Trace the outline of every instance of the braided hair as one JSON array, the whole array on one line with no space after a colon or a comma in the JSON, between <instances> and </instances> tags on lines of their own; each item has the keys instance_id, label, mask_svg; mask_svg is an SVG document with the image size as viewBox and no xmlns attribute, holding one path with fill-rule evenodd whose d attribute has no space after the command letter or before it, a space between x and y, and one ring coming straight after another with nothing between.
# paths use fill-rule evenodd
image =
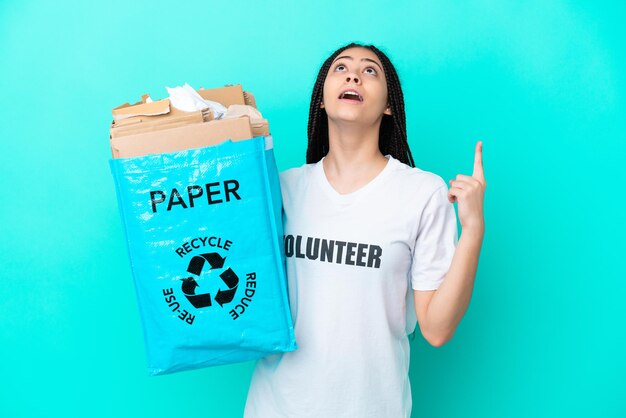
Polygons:
<instances>
[{"instance_id":1,"label":"braided hair","mask_svg":"<svg viewBox=\"0 0 626 418\"><path fill-rule=\"evenodd\" d=\"M363 45L356 43L351 43L336 50L323 64L319 72L313 89L310 106L308 126L308 144L306 159L306 164L319 162L329 151L328 118L325 109L319 107L323 98L323 86L330 67L335 58L344 50L354 47L359 47L368 49L375 53L381 62L386 78L391 115L383 115L379 131L379 149L383 155L389 154L398 160L414 168L415 164L407 142L406 123L403 95L398 75L393 65L385 54L373 45Z\"/></svg>"}]
</instances>

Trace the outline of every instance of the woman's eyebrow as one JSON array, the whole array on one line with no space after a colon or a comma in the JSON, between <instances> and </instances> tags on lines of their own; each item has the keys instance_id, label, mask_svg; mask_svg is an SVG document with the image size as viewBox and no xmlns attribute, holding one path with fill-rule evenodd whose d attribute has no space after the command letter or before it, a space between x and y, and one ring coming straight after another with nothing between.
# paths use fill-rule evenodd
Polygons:
<instances>
[{"instance_id":1,"label":"woman's eyebrow","mask_svg":"<svg viewBox=\"0 0 626 418\"><path fill-rule=\"evenodd\" d=\"M367 58L362 58L361 61L367 61L371 62L375 64L382 70L381 66L375 61L371 59ZM340 56L333 61L333 63L340 59L344 58L348 59L353 60L353 57L349 56Z\"/></svg>"}]
</instances>

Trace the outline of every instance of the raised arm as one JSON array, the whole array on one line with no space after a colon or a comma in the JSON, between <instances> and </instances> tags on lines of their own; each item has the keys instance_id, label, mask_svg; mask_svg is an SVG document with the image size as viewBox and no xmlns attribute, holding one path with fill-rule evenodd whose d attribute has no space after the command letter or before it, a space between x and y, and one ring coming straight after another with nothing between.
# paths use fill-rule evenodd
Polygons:
<instances>
[{"instance_id":1,"label":"raised arm","mask_svg":"<svg viewBox=\"0 0 626 418\"><path fill-rule=\"evenodd\" d=\"M462 231L449 269L444 280L436 291L422 291L414 290L415 309L421 332L425 339L433 346L440 347L451 339L457 327L468 308L472 293L484 232L483 199L486 186L482 161L482 141L476 143L473 175L469 176L458 174L455 180L450 180L451 186L448 192L448 197L451 202L457 201L459 219L461 223Z\"/></svg>"}]
</instances>

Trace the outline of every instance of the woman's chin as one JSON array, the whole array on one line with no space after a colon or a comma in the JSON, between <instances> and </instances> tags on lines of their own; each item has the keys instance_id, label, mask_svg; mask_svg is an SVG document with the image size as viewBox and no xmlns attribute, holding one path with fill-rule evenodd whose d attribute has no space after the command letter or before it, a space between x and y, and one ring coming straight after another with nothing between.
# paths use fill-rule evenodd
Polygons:
<instances>
[{"instance_id":1,"label":"woman's chin","mask_svg":"<svg viewBox=\"0 0 626 418\"><path fill-rule=\"evenodd\" d=\"M342 109L333 115L329 115L328 118L337 124L344 123L357 123L368 124L368 118L361 112L348 109Z\"/></svg>"},{"instance_id":2,"label":"woman's chin","mask_svg":"<svg viewBox=\"0 0 626 418\"><path fill-rule=\"evenodd\" d=\"M343 126L352 128L357 127L361 129L368 129L368 127L372 127L373 130L376 125L378 121L378 127L380 123L380 119L372 118L367 118L362 115L346 115L342 117L340 116L331 119L329 116L329 123L332 123L337 126Z\"/></svg>"}]
</instances>

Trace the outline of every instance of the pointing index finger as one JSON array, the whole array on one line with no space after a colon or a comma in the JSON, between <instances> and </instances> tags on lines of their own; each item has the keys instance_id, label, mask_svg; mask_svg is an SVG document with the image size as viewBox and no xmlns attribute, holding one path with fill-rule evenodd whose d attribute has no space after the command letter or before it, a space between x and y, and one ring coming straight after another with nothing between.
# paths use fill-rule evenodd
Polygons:
<instances>
[{"instance_id":1,"label":"pointing index finger","mask_svg":"<svg viewBox=\"0 0 626 418\"><path fill-rule=\"evenodd\" d=\"M482 141L478 141L476 145L475 150L474 168L472 176L473 177L482 182L484 182L484 173L482 159Z\"/></svg>"}]
</instances>

